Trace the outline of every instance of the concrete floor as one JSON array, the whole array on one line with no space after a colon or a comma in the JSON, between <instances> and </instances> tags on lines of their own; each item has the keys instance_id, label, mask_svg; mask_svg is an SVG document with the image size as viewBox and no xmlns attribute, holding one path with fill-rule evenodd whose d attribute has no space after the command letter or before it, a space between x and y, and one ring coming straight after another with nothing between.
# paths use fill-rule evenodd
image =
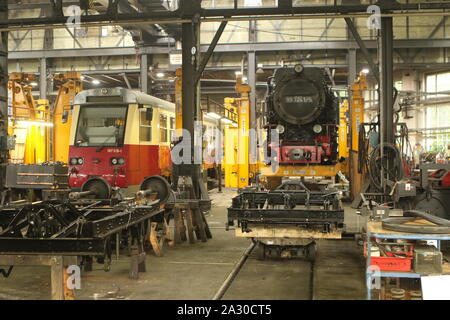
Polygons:
<instances>
[{"instance_id":1,"label":"concrete floor","mask_svg":"<svg viewBox=\"0 0 450 320\"><path fill-rule=\"evenodd\" d=\"M111 272L104 272L101 265L94 265L94 272L82 273L82 289L76 292L77 299L165 299L186 300L211 299L250 243L248 240L235 238L233 231L225 231L223 227L226 219L226 207L231 203L232 191L228 190L222 194L213 194L213 209L208 218L213 234L213 239L204 244L200 242L193 245L185 244L170 248L166 248L164 257L158 258L151 254L147 254L147 273L141 273L139 280L128 280L129 260L126 256L121 256L119 260L113 260ZM277 299L289 299L308 300L313 293L314 299L365 299L364 276L364 262L361 256L361 249L352 239L338 241L320 241L318 247L319 255L314 265L313 292L311 292L311 263L300 258L289 260L268 259L264 261L258 261L253 253L246 263L225 295L224 299L262 300ZM50 299L50 269L39 267L16 267L9 279L0 278L0 299ZM358 220L352 224L359 225Z\"/></svg>"}]
</instances>

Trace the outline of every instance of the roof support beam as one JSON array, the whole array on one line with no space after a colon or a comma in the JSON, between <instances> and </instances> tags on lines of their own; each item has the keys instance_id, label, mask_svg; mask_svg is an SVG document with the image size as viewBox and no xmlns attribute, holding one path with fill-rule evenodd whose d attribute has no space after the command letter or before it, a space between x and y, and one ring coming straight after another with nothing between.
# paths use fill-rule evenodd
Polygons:
<instances>
[{"instance_id":1,"label":"roof support beam","mask_svg":"<svg viewBox=\"0 0 450 320\"><path fill-rule=\"evenodd\" d=\"M218 29L200 64L196 73L195 79L195 83L197 84L202 75L203 72L216 47L225 28L228 22L226 21L222 21Z\"/></svg>"},{"instance_id":2,"label":"roof support beam","mask_svg":"<svg viewBox=\"0 0 450 320\"><path fill-rule=\"evenodd\" d=\"M358 43L352 41L343 40L339 41L316 41L269 43L247 43L225 44L217 44L214 53L242 52L243 53L252 51L259 52L293 51L304 50L342 50L359 49ZM94 48L72 49L37 50L27 51L15 51L9 53L9 59L13 60L18 59L38 59L43 57L50 58L94 57L99 56L132 56L136 55L136 49L133 47L124 47L118 48ZM409 40L394 40L394 48L398 49L415 48L450 48L450 39L413 39ZM173 48L160 46L147 46L139 49L141 54L165 54L174 53L180 51ZM362 41L367 49L376 49L377 45L376 41ZM201 52L206 52L209 46L201 45Z\"/></svg>"},{"instance_id":3,"label":"roof support beam","mask_svg":"<svg viewBox=\"0 0 450 320\"><path fill-rule=\"evenodd\" d=\"M373 61L371 56L364 42L361 38L351 18L345 18L346 23L350 32L351 32L354 39L355 39L359 46L363 54L369 65L370 69L378 83L380 83L380 76L377 67Z\"/></svg>"},{"instance_id":4,"label":"roof support beam","mask_svg":"<svg viewBox=\"0 0 450 320\"><path fill-rule=\"evenodd\" d=\"M215 9L189 8L185 6L176 11L151 12L132 14L118 14L112 18L109 14L91 15L83 16L82 24L88 23L129 24L136 24L137 21L142 22L154 21L152 23L168 23L173 24L188 23L191 18L197 15L201 20L210 19L223 20L223 17L235 17L241 20L247 20L265 18L272 19L276 17L299 15L345 15L358 14L363 17L371 16L367 11L367 5L360 4L343 6L339 5L295 7L285 1L280 1L278 7L272 7L220 9ZM383 12L388 11L402 11L396 14L402 15L415 13L428 14L427 10L437 10L450 9L450 2L401 3L394 1L377 2ZM62 16L44 18L12 19L6 19L0 22L0 29L11 28L19 28L22 30L29 28L37 28L45 26L53 28L61 28L66 22L68 17ZM59 1L54 5L55 11L60 12L61 0L55 0ZM189 10L189 15L186 14L185 10ZM437 14L445 15L444 11Z\"/></svg>"}]
</instances>

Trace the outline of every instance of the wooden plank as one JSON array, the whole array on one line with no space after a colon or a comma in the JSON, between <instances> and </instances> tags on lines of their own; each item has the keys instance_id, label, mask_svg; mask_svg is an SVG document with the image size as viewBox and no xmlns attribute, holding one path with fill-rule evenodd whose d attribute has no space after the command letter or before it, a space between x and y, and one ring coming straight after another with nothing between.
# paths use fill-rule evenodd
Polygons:
<instances>
[{"instance_id":1,"label":"wooden plank","mask_svg":"<svg viewBox=\"0 0 450 320\"><path fill-rule=\"evenodd\" d=\"M186 241L186 238L184 224L181 211L179 208L177 208L173 210L174 220L174 244L178 244L182 243L182 233L184 233L184 241Z\"/></svg>"},{"instance_id":2,"label":"wooden plank","mask_svg":"<svg viewBox=\"0 0 450 320\"><path fill-rule=\"evenodd\" d=\"M195 243L194 232L194 227L193 222L192 211L189 209L188 208L185 212L185 216L186 220L187 229L189 241L191 244Z\"/></svg>"},{"instance_id":3,"label":"wooden plank","mask_svg":"<svg viewBox=\"0 0 450 320\"><path fill-rule=\"evenodd\" d=\"M444 263L442 266L443 274L448 275L450 275L450 263Z\"/></svg>"},{"instance_id":4,"label":"wooden plank","mask_svg":"<svg viewBox=\"0 0 450 320\"><path fill-rule=\"evenodd\" d=\"M342 239L342 230L336 230L330 233L325 233L318 231L296 227L297 226L275 226L271 225L263 226L255 226L249 225L249 229L251 229L251 232L247 233L242 232L241 228L236 228L235 233L237 238L274 238L297 239Z\"/></svg>"},{"instance_id":5,"label":"wooden plank","mask_svg":"<svg viewBox=\"0 0 450 320\"><path fill-rule=\"evenodd\" d=\"M51 266L51 292L52 300L64 300L64 270L65 270L62 257L54 257L53 262Z\"/></svg>"}]
</instances>

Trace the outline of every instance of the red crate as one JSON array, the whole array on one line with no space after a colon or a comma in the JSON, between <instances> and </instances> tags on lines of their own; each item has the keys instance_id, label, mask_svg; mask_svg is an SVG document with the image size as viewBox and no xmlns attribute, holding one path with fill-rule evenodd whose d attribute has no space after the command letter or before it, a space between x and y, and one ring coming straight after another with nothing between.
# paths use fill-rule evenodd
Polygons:
<instances>
[{"instance_id":1,"label":"red crate","mask_svg":"<svg viewBox=\"0 0 450 320\"><path fill-rule=\"evenodd\" d=\"M407 272L411 272L412 268L412 258L404 258L384 257L371 257L371 265L373 266L377 266L379 267L381 271L390 271Z\"/></svg>"}]
</instances>

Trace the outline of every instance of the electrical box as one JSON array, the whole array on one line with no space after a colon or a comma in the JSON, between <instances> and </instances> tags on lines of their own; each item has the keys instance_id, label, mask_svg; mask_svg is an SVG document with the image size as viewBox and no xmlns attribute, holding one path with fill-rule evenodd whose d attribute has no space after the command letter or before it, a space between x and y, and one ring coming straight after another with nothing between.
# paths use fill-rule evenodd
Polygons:
<instances>
[{"instance_id":1,"label":"electrical box","mask_svg":"<svg viewBox=\"0 0 450 320\"><path fill-rule=\"evenodd\" d=\"M424 275L442 274L442 262L443 258L442 254L435 246L423 245L419 245L414 248L414 268L415 272Z\"/></svg>"},{"instance_id":2,"label":"electrical box","mask_svg":"<svg viewBox=\"0 0 450 320\"><path fill-rule=\"evenodd\" d=\"M6 182L5 186L8 188L23 189L38 189L42 190L55 189L69 189L69 180L68 167L60 164L46 165L32 165L12 164L8 164L6 168Z\"/></svg>"},{"instance_id":3,"label":"electrical box","mask_svg":"<svg viewBox=\"0 0 450 320\"><path fill-rule=\"evenodd\" d=\"M397 202L402 198L409 197L415 197L417 194L416 186L412 182L401 181L396 184L396 185L394 193L394 197Z\"/></svg>"}]
</instances>

